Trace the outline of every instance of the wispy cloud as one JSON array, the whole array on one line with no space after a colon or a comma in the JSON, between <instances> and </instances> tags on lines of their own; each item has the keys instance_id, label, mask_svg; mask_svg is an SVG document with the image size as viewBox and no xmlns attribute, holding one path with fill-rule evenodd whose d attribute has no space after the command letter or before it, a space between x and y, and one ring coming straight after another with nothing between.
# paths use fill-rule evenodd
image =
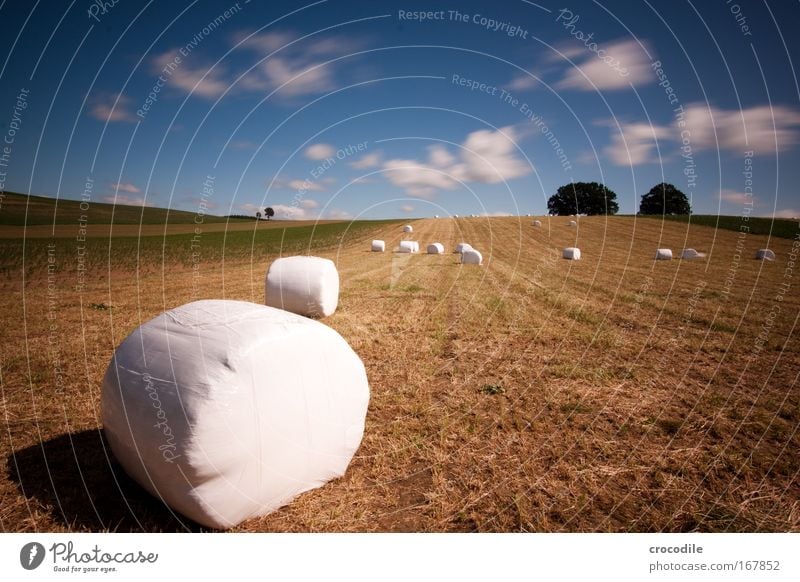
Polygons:
<instances>
[{"instance_id":1,"label":"wispy cloud","mask_svg":"<svg viewBox=\"0 0 800 582\"><path fill-rule=\"evenodd\" d=\"M332 145L323 143L316 143L318 144L313 144L305 149L304 154L308 158L314 160L324 160L335 155L336 150Z\"/></svg>"},{"instance_id":2,"label":"wispy cloud","mask_svg":"<svg viewBox=\"0 0 800 582\"><path fill-rule=\"evenodd\" d=\"M540 83L537 79L530 75L524 74L519 74L506 84L505 89L509 91L527 91L532 90L538 87Z\"/></svg>"},{"instance_id":3,"label":"wispy cloud","mask_svg":"<svg viewBox=\"0 0 800 582\"><path fill-rule=\"evenodd\" d=\"M637 41L623 40L599 45L597 52L572 46L560 50L566 56L577 61L575 65L564 72L562 79L555 84L557 89L575 89L587 91L602 90L617 90L648 83L655 77L650 65L650 59Z\"/></svg>"},{"instance_id":4,"label":"wispy cloud","mask_svg":"<svg viewBox=\"0 0 800 582\"><path fill-rule=\"evenodd\" d=\"M128 193L137 194L141 192L140 188L129 182L122 183L113 183L109 185L115 190L116 190Z\"/></svg>"},{"instance_id":5,"label":"wispy cloud","mask_svg":"<svg viewBox=\"0 0 800 582\"><path fill-rule=\"evenodd\" d=\"M88 114L94 118L104 122L136 122L135 114L129 109L131 102L130 98L122 94L116 93L105 93L101 92L91 97L88 101L89 105L88 110Z\"/></svg>"},{"instance_id":6,"label":"wispy cloud","mask_svg":"<svg viewBox=\"0 0 800 582\"><path fill-rule=\"evenodd\" d=\"M391 159L384 162L383 167L390 182L403 188L408 195L423 198L430 198L439 190L451 190L456 188L460 182L499 183L529 174L533 169L517 156L515 143L517 136L513 127L509 126L496 130L480 130L470 133L463 143L457 157L440 144L433 145L428 148L428 162L420 162L408 159Z\"/></svg>"},{"instance_id":7,"label":"wispy cloud","mask_svg":"<svg viewBox=\"0 0 800 582\"><path fill-rule=\"evenodd\" d=\"M350 166L356 169L368 169L380 166L381 158L381 152L374 152L363 156L355 161L350 163Z\"/></svg>"},{"instance_id":8,"label":"wispy cloud","mask_svg":"<svg viewBox=\"0 0 800 582\"><path fill-rule=\"evenodd\" d=\"M669 127L653 125L645 123L619 123L619 129L613 120L605 120L597 123L599 125L606 125L612 128L611 143L602 150L609 157L614 164L624 166L638 165L660 161L655 155L657 140L668 140L673 137L673 133Z\"/></svg>"},{"instance_id":9,"label":"wispy cloud","mask_svg":"<svg viewBox=\"0 0 800 582\"><path fill-rule=\"evenodd\" d=\"M170 68L169 74L164 73L166 67L173 63L178 53L177 49L157 55L152 59L151 68L154 74L163 76L167 79L166 86L179 89L187 93L209 99L216 99L226 91L233 79L227 79L227 69L222 65L217 65L212 69L210 63L208 67L192 65L185 59L176 66Z\"/></svg>"},{"instance_id":10,"label":"wispy cloud","mask_svg":"<svg viewBox=\"0 0 800 582\"><path fill-rule=\"evenodd\" d=\"M350 37L339 36L325 37L313 37L292 43L299 36L289 31L281 31L257 34L249 37L244 32L234 36L234 41L241 47L263 57L271 55L241 79L242 87L249 90L260 91L269 91L280 88L278 95L288 97L323 93L339 87L336 77L338 63L325 63L328 61L351 53L359 49L360 45Z\"/></svg>"},{"instance_id":11,"label":"wispy cloud","mask_svg":"<svg viewBox=\"0 0 800 582\"><path fill-rule=\"evenodd\" d=\"M409 213L413 212L415 209L415 207L409 204L405 204L400 206L400 210L404 212Z\"/></svg>"},{"instance_id":12,"label":"wispy cloud","mask_svg":"<svg viewBox=\"0 0 800 582\"><path fill-rule=\"evenodd\" d=\"M756 154L785 150L799 142L800 112L785 106L758 106L736 110L724 110L697 102L685 107L685 118L686 128L691 132L691 145L697 149L712 149L717 147L738 152L746 150L754 150Z\"/></svg>"},{"instance_id":13,"label":"wispy cloud","mask_svg":"<svg viewBox=\"0 0 800 582\"><path fill-rule=\"evenodd\" d=\"M118 194L116 195L112 195L104 196L102 200L108 203L119 205L141 206L148 207L153 206L152 202L141 197L124 195L125 194Z\"/></svg>"},{"instance_id":14,"label":"wispy cloud","mask_svg":"<svg viewBox=\"0 0 800 582\"><path fill-rule=\"evenodd\" d=\"M294 190L301 191L323 191L324 189L320 184L309 180L294 179L288 182L288 187Z\"/></svg>"},{"instance_id":15,"label":"wispy cloud","mask_svg":"<svg viewBox=\"0 0 800 582\"><path fill-rule=\"evenodd\" d=\"M788 219L797 220L800 215L800 211L792 209L781 209L783 210L778 210L771 214L770 215L776 218Z\"/></svg>"},{"instance_id":16,"label":"wispy cloud","mask_svg":"<svg viewBox=\"0 0 800 582\"><path fill-rule=\"evenodd\" d=\"M723 201L735 204L751 204L756 205L754 196L741 192L729 189L723 189L718 192L718 197Z\"/></svg>"}]
</instances>

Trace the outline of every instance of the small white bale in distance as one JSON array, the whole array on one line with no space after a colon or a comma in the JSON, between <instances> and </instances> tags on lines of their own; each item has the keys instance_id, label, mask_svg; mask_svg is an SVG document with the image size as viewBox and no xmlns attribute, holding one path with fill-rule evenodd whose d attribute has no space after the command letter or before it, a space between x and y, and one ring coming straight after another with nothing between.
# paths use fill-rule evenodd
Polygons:
<instances>
[{"instance_id":1,"label":"small white bale in distance","mask_svg":"<svg viewBox=\"0 0 800 582\"><path fill-rule=\"evenodd\" d=\"M455 217L453 218L459 218L459 215L457 214L452 215Z\"/></svg>"},{"instance_id":2,"label":"small white bale in distance","mask_svg":"<svg viewBox=\"0 0 800 582\"><path fill-rule=\"evenodd\" d=\"M568 226L573 227L577 226L577 222L575 220L571 220L568 222Z\"/></svg>"},{"instance_id":3,"label":"small white bale in distance","mask_svg":"<svg viewBox=\"0 0 800 582\"><path fill-rule=\"evenodd\" d=\"M419 253L419 245L417 241L401 241L399 247L398 252L403 253Z\"/></svg>"},{"instance_id":4,"label":"small white bale in distance","mask_svg":"<svg viewBox=\"0 0 800 582\"><path fill-rule=\"evenodd\" d=\"M310 317L326 317L334 313L338 304L339 290L339 276L335 264L329 259L305 256L296 256L277 259L269 266L265 283L265 301L266 305Z\"/></svg>"},{"instance_id":5,"label":"small white bale in distance","mask_svg":"<svg viewBox=\"0 0 800 582\"><path fill-rule=\"evenodd\" d=\"M413 227L410 225L406 225L402 228L405 233L409 233L413 232Z\"/></svg>"},{"instance_id":6,"label":"small white bale in distance","mask_svg":"<svg viewBox=\"0 0 800 582\"><path fill-rule=\"evenodd\" d=\"M437 214L438 215L434 215L434 218L437 219L441 217Z\"/></svg>"},{"instance_id":7,"label":"small white bale in distance","mask_svg":"<svg viewBox=\"0 0 800 582\"><path fill-rule=\"evenodd\" d=\"M536 227L540 227L542 226L542 222L539 220L534 220L532 223L533 226Z\"/></svg>"},{"instance_id":8,"label":"small white bale in distance","mask_svg":"<svg viewBox=\"0 0 800 582\"><path fill-rule=\"evenodd\" d=\"M469 248L461 254L461 264L473 264L482 265L482 256L480 252L473 248Z\"/></svg>"},{"instance_id":9,"label":"small white bale in distance","mask_svg":"<svg viewBox=\"0 0 800 582\"><path fill-rule=\"evenodd\" d=\"M564 259L573 260L581 260L581 252L579 248L573 247L568 247L563 249L562 256Z\"/></svg>"},{"instance_id":10,"label":"small white bale in distance","mask_svg":"<svg viewBox=\"0 0 800 582\"><path fill-rule=\"evenodd\" d=\"M689 260L706 257L706 253L699 252L692 248L687 248L682 250L681 259Z\"/></svg>"},{"instance_id":11,"label":"small white bale in distance","mask_svg":"<svg viewBox=\"0 0 800 582\"><path fill-rule=\"evenodd\" d=\"M673 257L671 249L661 248L656 250L655 260L671 260Z\"/></svg>"},{"instance_id":12,"label":"small white bale in distance","mask_svg":"<svg viewBox=\"0 0 800 582\"><path fill-rule=\"evenodd\" d=\"M385 250L385 241L381 240L373 240L371 246L371 250L374 252L384 252Z\"/></svg>"},{"instance_id":13,"label":"small white bale in distance","mask_svg":"<svg viewBox=\"0 0 800 582\"><path fill-rule=\"evenodd\" d=\"M443 254L445 250L443 244L436 242L427 246L427 254Z\"/></svg>"},{"instance_id":14,"label":"small white bale in distance","mask_svg":"<svg viewBox=\"0 0 800 582\"><path fill-rule=\"evenodd\" d=\"M456 247L454 252L457 253L462 253L468 250L472 249L471 245L465 242L460 242Z\"/></svg>"},{"instance_id":15,"label":"small white bale in distance","mask_svg":"<svg viewBox=\"0 0 800 582\"><path fill-rule=\"evenodd\" d=\"M135 329L116 349L103 379L101 399L103 424L110 448L126 472L140 485L180 513L205 526L224 529L280 508L298 495L344 474L362 439L370 389L362 361L338 333L322 323L275 308L241 301L206 300L190 303L164 313Z\"/></svg>"},{"instance_id":16,"label":"small white bale in distance","mask_svg":"<svg viewBox=\"0 0 800 582\"><path fill-rule=\"evenodd\" d=\"M760 260L765 260L774 261L776 257L775 253L770 249L760 249L756 251L755 259Z\"/></svg>"}]
</instances>

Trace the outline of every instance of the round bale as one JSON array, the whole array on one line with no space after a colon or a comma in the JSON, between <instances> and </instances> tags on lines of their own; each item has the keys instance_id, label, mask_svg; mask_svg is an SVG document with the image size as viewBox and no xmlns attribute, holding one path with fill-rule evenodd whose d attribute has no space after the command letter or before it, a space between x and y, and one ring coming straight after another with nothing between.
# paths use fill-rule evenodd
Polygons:
<instances>
[{"instance_id":1,"label":"round bale","mask_svg":"<svg viewBox=\"0 0 800 582\"><path fill-rule=\"evenodd\" d=\"M381 240L373 240L371 246L371 250L374 252L384 252L385 250L385 241Z\"/></svg>"},{"instance_id":2,"label":"round bale","mask_svg":"<svg viewBox=\"0 0 800 582\"><path fill-rule=\"evenodd\" d=\"M334 313L338 304L339 286L339 277L335 264L331 260L318 257L296 256L277 259L270 266L266 276L265 287L265 301L266 305L310 317L326 317Z\"/></svg>"},{"instance_id":3,"label":"round bale","mask_svg":"<svg viewBox=\"0 0 800 582\"><path fill-rule=\"evenodd\" d=\"M568 247L563 249L562 256L564 259L573 260L581 260L581 252L579 248L573 247Z\"/></svg>"},{"instance_id":4,"label":"round bale","mask_svg":"<svg viewBox=\"0 0 800 582\"><path fill-rule=\"evenodd\" d=\"M470 248L461 253L461 264L473 264L482 265L482 256L480 252L472 248Z\"/></svg>"},{"instance_id":5,"label":"round bale","mask_svg":"<svg viewBox=\"0 0 800 582\"><path fill-rule=\"evenodd\" d=\"M103 379L101 400L103 426L111 449L126 472L144 488L176 511L205 526L220 529L233 527L245 520L275 511L297 496L344 474L362 439L370 389L362 361L338 333L322 323L274 308L240 301L206 300L190 303L164 313L135 329L116 349Z\"/></svg>"},{"instance_id":6,"label":"round bale","mask_svg":"<svg viewBox=\"0 0 800 582\"><path fill-rule=\"evenodd\" d=\"M774 261L776 257L775 253L770 249L760 249L756 251L755 259L759 260L763 260Z\"/></svg>"},{"instance_id":7,"label":"round bale","mask_svg":"<svg viewBox=\"0 0 800 582\"><path fill-rule=\"evenodd\" d=\"M444 254L444 246L440 243L436 242L427 246L427 254Z\"/></svg>"}]
</instances>

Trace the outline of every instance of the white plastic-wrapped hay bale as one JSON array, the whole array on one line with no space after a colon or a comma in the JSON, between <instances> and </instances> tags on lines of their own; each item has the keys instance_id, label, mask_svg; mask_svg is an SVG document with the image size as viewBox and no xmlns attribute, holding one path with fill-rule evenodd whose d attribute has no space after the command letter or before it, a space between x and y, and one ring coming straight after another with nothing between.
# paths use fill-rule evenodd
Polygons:
<instances>
[{"instance_id":1,"label":"white plastic-wrapped hay bale","mask_svg":"<svg viewBox=\"0 0 800 582\"><path fill-rule=\"evenodd\" d=\"M575 220L571 220L568 222L568 226L573 227L577 226L577 222Z\"/></svg>"},{"instance_id":2,"label":"white plastic-wrapped hay bale","mask_svg":"<svg viewBox=\"0 0 800 582\"><path fill-rule=\"evenodd\" d=\"M406 225L402 228L405 233L409 233L413 232L413 227L410 225Z\"/></svg>"},{"instance_id":3,"label":"white plastic-wrapped hay bale","mask_svg":"<svg viewBox=\"0 0 800 582\"><path fill-rule=\"evenodd\" d=\"M760 249L756 251L755 259L760 260L765 260L774 261L776 257L775 253L770 249Z\"/></svg>"},{"instance_id":4,"label":"white plastic-wrapped hay bale","mask_svg":"<svg viewBox=\"0 0 800 582\"><path fill-rule=\"evenodd\" d=\"M336 331L316 321L264 305L228 300L197 301L166 312L135 329L117 348L104 377L101 397L103 424L111 449L125 471L143 487L177 511L203 525L216 528L229 528L251 517L267 514L290 502L296 496L343 475L362 438L370 393L363 362Z\"/></svg>"},{"instance_id":5,"label":"white plastic-wrapped hay bale","mask_svg":"<svg viewBox=\"0 0 800 582\"><path fill-rule=\"evenodd\" d=\"M427 246L427 254L444 254L444 246L440 243L436 242Z\"/></svg>"},{"instance_id":6,"label":"white plastic-wrapped hay bale","mask_svg":"<svg viewBox=\"0 0 800 582\"><path fill-rule=\"evenodd\" d=\"M438 215L439 214L435 215L434 216L435 219L439 219L441 217Z\"/></svg>"},{"instance_id":7,"label":"white plastic-wrapped hay bale","mask_svg":"<svg viewBox=\"0 0 800 582\"><path fill-rule=\"evenodd\" d=\"M664 248L660 248L656 250L655 260L671 260L673 257L671 249Z\"/></svg>"},{"instance_id":8,"label":"white plastic-wrapped hay bale","mask_svg":"<svg viewBox=\"0 0 800 582\"><path fill-rule=\"evenodd\" d=\"M482 256L480 252L475 249L471 248L461 253L461 264L473 264L482 265Z\"/></svg>"},{"instance_id":9,"label":"white plastic-wrapped hay bale","mask_svg":"<svg viewBox=\"0 0 800 582\"><path fill-rule=\"evenodd\" d=\"M459 218L459 215L458 214L454 214L454 218Z\"/></svg>"},{"instance_id":10,"label":"white plastic-wrapped hay bale","mask_svg":"<svg viewBox=\"0 0 800 582\"><path fill-rule=\"evenodd\" d=\"M462 243L458 243L456 247L454 252L457 253L462 253L468 250L472 249L471 245L465 242L460 242Z\"/></svg>"},{"instance_id":11,"label":"white plastic-wrapped hay bale","mask_svg":"<svg viewBox=\"0 0 800 582\"><path fill-rule=\"evenodd\" d=\"M681 259L688 260L702 258L706 257L706 253L699 252L692 248L686 248L682 250Z\"/></svg>"},{"instance_id":12,"label":"white plastic-wrapped hay bale","mask_svg":"<svg viewBox=\"0 0 800 582\"><path fill-rule=\"evenodd\" d=\"M297 256L277 259L269 266L265 283L265 301L266 305L310 317L326 317L334 313L338 304L339 288L339 276L335 264L331 260L318 257Z\"/></svg>"},{"instance_id":13,"label":"white plastic-wrapped hay bale","mask_svg":"<svg viewBox=\"0 0 800 582\"><path fill-rule=\"evenodd\" d=\"M371 248L372 252L384 252L385 250L385 241L381 240L373 240L371 244Z\"/></svg>"},{"instance_id":14,"label":"white plastic-wrapped hay bale","mask_svg":"<svg viewBox=\"0 0 800 582\"><path fill-rule=\"evenodd\" d=\"M401 241L399 247L398 252L403 253L419 253L419 245L417 241Z\"/></svg>"},{"instance_id":15,"label":"white plastic-wrapped hay bale","mask_svg":"<svg viewBox=\"0 0 800 582\"><path fill-rule=\"evenodd\" d=\"M564 259L573 260L581 260L581 252L579 248L573 247L568 247L563 249L562 256Z\"/></svg>"},{"instance_id":16,"label":"white plastic-wrapped hay bale","mask_svg":"<svg viewBox=\"0 0 800 582\"><path fill-rule=\"evenodd\" d=\"M542 222L539 220L534 220L532 223L533 226L536 227L540 227L542 226Z\"/></svg>"}]
</instances>

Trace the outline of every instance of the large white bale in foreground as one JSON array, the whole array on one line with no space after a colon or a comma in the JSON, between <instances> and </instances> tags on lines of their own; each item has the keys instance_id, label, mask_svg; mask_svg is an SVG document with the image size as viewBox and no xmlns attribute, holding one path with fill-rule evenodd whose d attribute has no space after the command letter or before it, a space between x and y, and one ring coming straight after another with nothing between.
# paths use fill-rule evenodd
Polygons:
<instances>
[{"instance_id":1,"label":"large white bale in foreground","mask_svg":"<svg viewBox=\"0 0 800 582\"><path fill-rule=\"evenodd\" d=\"M681 259L688 260L706 257L706 253L699 252L692 248L687 248L682 251L681 255Z\"/></svg>"},{"instance_id":2,"label":"large white bale in foreground","mask_svg":"<svg viewBox=\"0 0 800 582\"><path fill-rule=\"evenodd\" d=\"M542 222L539 220L534 220L532 223L533 226L536 227L540 227L542 226Z\"/></svg>"},{"instance_id":3,"label":"large white bale in foreground","mask_svg":"<svg viewBox=\"0 0 800 582\"><path fill-rule=\"evenodd\" d=\"M374 252L384 252L385 250L385 241L381 240L373 240L371 244L371 250Z\"/></svg>"},{"instance_id":4,"label":"large white bale in foreground","mask_svg":"<svg viewBox=\"0 0 800 582\"><path fill-rule=\"evenodd\" d=\"M440 243L436 242L427 246L427 254L444 254L444 246Z\"/></svg>"},{"instance_id":5,"label":"large white bale in foreground","mask_svg":"<svg viewBox=\"0 0 800 582\"><path fill-rule=\"evenodd\" d=\"M579 248L573 247L568 247L563 249L562 256L564 259L573 260L581 260L581 252Z\"/></svg>"},{"instance_id":6,"label":"large white bale in foreground","mask_svg":"<svg viewBox=\"0 0 800 582\"><path fill-rule=\"evenodd\" d=\"M310 317L326 317L334 313L338 304L339 288L339 276L335 264L331 260L318 257L297 256L277 259L269 266L265 283L265 304Z\"/></svg>"},{"instance_id":7,"label":"large white bale in foreground","mask_svg":"<svg viewBox=\"0 0 800 582\"><path fill-rule=\"evenodd\" d=\"M454 252L457 253L462 253L468 250L472 249L471 245L465 242L462 242L458 244L457 245Z\"/></svg>"},{"instance_id":8,"label":"large white bale in foreground","mask_svg":"<svg viewBox=\"0 0 800 582\"><path fill-rule=\"evenodd\" d=\"M418 241L401 241L399 247L398 252L403 253L419 253L419 245Z\"/></svg>"},{"instance_id":9,"label":"large white bale in foreground","mask_svg":"<svg viewBox=\"0 0 800 582\"><path fill-rule=\"evenodd\" d=\"M656 250L655 260L671 260L673 257L671 249L661 248Z\"/></svg>"},{"instance_id":10,"label":"large white bale in foreground","mask_svg":"<svg viewBox=\"0 0 800 582\"><path fill-rule=\"evenodd\" d=\"M409 233L413 232L413 227L410 225L406 225L403 227L403 231L407 233Z\"/></svg>"},{"instance_id":11,"label":"large white bale in foreground","mask_svg":"<svg viewBox=\"0 0 800 582\"><path fill-rule=\"evenodd\" d=\"M290 502L297 495L343 475L362 438L369 395L368 383L363 363L339 334L322 323L278 309L241 301L209 300L194 302L166 312L137 328L117 347L102 384L102 414L105 433L114 454L127 473L152 494L164 500L170 507L203 525L216 528L229 528L251 517L267 514Z\"/></svg>"},{"instance_id":12,"label":"large white bale in foreground","mask_svg":"<svg viewBox=\"0 0 800 582\"><path fill-rule=\"evenodd\" d=\"M577 226L577 222L575 220L571 220L568 222L568 226L573 227Z\"/></svg>"},{"instance_id":13,"label":"large white bale in foreground","mask_svg":"<svg viewBox=\"0 0 800 582\"><path fill-rule=\"evenodd\" d=\"M470 248L461 253L461 264L473 264L482 265L482 256L480 252L472 248Z\"/></svg>"},{"instance_id":14,"label":"large white bale in foreground","mask_svg":"<svg viewBox=\"0 0 800 582\"><path fill-rule=\"evenodd\" d=\"M759 249L756 253L755 258L759 260L765 260L774 261L776 257L775 253L770 249Z\"/></svg>"}]
</instances>

